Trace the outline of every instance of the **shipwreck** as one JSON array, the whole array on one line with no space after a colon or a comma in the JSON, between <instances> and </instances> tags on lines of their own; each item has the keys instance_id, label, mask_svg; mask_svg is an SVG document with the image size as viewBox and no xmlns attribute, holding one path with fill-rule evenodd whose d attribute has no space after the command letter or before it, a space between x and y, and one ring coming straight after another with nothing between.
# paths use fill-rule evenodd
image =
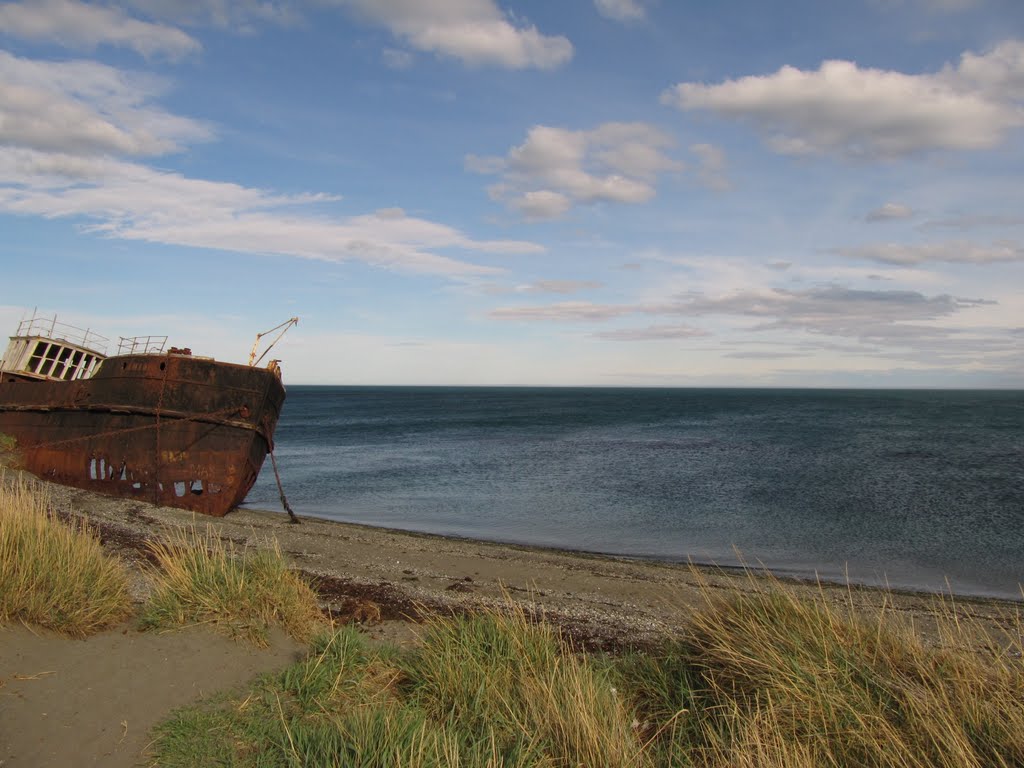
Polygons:
<instances>
[{"instance_id":1,"label":"shipwreck","mask_svg":"<svg viewBox=\"0 0 1024 768\"><path fill-rule=\"evenodd\" d=\"M34 314L19 324L0 363L0 433L15 440L13 464L44 479L100 493L187 509L207 515L222 516L245 500L274 444L272 439L286 395L278 359L258 367L266 353L298 319L294 318L257 337L247 364L228 363L193 354L189 348L166 347L167 336L119 338L116 354L107 355L107 337ZM262 336L281 331L258 359L256 353Z\"/></svg>"}]
</instances>

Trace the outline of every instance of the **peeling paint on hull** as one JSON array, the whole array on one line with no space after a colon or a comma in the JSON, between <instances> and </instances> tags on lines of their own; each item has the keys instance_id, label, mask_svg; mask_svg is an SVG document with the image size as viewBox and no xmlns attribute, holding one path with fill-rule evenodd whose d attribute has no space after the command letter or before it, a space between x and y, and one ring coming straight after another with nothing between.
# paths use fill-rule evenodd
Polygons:
<instances>
[{"instance_id":1,"label":"peeling paint on hull","mask_svg":"<svg viewBox=\"0 0 1024 768\"><path fill-rule=\"evenodd\" d=\"M5 374L0 382L0 432L16 438L19 466L47 480L102 493L177 507L221 517L244 500L273 444L273 435L286 393L275 371L177 354L143 354L108 357L91 378L77 381L33 381Z\"/></svg>"}]
</instances>

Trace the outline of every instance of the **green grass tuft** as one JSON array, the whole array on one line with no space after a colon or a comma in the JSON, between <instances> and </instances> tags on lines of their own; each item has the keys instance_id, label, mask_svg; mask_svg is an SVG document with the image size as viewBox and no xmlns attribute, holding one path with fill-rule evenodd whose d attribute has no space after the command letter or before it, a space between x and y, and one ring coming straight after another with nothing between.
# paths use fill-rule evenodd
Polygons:
<instances>
[{"instance_id":1,"label":"green grass tuft","mask_svg":"<svg viewBox=\"0 0 1024 768\"><path fill-rule=\"evenodd\" d=\"M150 629L186 625L211 624L259 645L266 645L269 627L280 626L299 642L308 640L322 622L315 595L310 587L296 574L289 570L275 542L274 549L239 552L217 537L210 526L200 534L195 528L175 529L167 539L151 543L150 547L159 565L154 575L155 589L142 614L142 625Z\"/></svg>"},{"instance_id":2,"label":"green grass tuft","mask_svg":"<svg viewBox=\"0 0 1024 768\"><path fill-rule=\"evenodd\" d=\"M131 606L126 573L118 561L104 554L98 539L83 523L63 524L49 510L49 499L44 492L33 489L23 481L10 483L0 474L0 621L19 620L78 637L84 636L121 621L131 613Z\"/></svg>"}]
</instances>

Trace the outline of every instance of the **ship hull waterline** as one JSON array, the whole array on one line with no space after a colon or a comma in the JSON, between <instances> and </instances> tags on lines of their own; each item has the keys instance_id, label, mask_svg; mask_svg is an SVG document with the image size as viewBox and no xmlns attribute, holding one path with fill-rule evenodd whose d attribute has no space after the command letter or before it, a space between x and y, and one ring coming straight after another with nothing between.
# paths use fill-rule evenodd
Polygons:
<instances>
[{"instance_id":1,"label":"ship hull waterline","mask_svg":"<svg viewBox=\"0 0 1024 768\"><path fill-rule=\"evenodd\" d=\"M274 371L189 356L148 354L107 358L92 378L70 382L21 380L5 376L0 385L0 432L16 439L18 466L46 480L105 494L181 508L220 517L244 501L273 445L273 435L286 393Z\"/></svg>"}]
</instances>

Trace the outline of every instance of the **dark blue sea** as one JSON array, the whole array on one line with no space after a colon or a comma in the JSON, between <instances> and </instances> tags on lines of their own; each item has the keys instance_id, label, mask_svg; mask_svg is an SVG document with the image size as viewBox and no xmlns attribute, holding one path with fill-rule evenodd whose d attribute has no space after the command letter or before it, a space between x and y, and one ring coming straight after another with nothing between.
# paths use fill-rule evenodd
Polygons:
<instances>
[{"instance_id":1,"label":"dark blue sea","mask_svg":"<svg viewBox=\"0 0 1024 768\"><path fill-rule=\"evenodd\" d=\"M423 532L665 560L734 565L741 560L784 574L916 589L1022 599L1019 583L1024 582L1024 391L943 391L321 387L291 386L276 436L276 454L288 500L299 514ZM246 502L254 508L280 509L269 461Z\"/></svg>"}]
</instances>

